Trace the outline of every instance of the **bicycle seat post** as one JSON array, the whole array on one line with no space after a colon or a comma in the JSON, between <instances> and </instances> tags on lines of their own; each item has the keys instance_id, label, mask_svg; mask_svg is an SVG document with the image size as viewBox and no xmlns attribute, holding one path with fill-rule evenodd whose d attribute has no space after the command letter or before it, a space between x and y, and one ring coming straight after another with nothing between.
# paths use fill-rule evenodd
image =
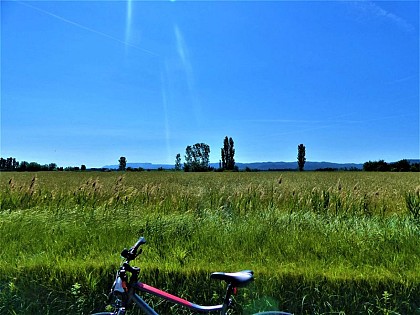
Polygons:
<instances>
[{"instance_id":1,"label":"bicycle seat post","mask_svg":"<svg viewBox=\"0 0 420 315\"><path fill-rule=\"evenodd\" d=\"M231 296L234 291L234 287L233 287L232 283L228 283L226 291L226 293L223 304L223 307L221 311L221 314L225 315L230 306L232 302L232 300Z\"/></svg>"}]
</instances>

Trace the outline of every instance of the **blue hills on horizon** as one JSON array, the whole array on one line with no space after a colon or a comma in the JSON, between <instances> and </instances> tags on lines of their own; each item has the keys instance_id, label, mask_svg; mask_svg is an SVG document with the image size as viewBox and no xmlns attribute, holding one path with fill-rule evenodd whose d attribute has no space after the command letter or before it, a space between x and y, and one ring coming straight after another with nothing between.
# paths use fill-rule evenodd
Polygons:
<instances>
[{"instance_id":1,"label":"blue hills on horizon","mask_svg":"<svg viewBox=\"0 0 420 315\"><path fill-rule=\"evenodd\" d=\"M271 170L297 170L298 166L297 161L295 162L263 162L241 163L235 163L239 170L243 170L247 169L264 171ZM304 169L306 170L329 169L356 169L360 170L363 169L363 164L357 163L344 163L322 162L316 162L306 161ZM167 169L173 169L175 165L167 164L139 163L127 163L126 168L130 167L134 169L142 168L146 170ZM102 168L109 169L118 169L118 165L106 165ZM216 169L219 168L219 163L210 163L210 166Z\"/></svg>"}]
</instances>

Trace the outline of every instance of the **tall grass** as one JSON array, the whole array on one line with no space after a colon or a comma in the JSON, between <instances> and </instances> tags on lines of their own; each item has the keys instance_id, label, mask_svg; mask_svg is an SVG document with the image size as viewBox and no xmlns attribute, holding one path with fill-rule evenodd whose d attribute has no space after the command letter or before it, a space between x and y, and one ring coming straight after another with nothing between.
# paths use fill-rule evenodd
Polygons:
<instances>
[{"instance_id":1,"label":"tall grass","mask_svg":"<svg viewBox=\"0 0 420 315\"><path fill-rule=\"evenodd\" d=\"M134 209L140 204L164 213L176 213L188 211L199 211L204 208L215 209L223 208L241 213L264 211L268 207L274 207L280 210L289 211L307 210L309 207L318 212L332 212L336 214L377 214L402 213L406 211L405 193L415 190L420 184L418 176L413 173L355 173L335 173L331 174L319 173L207 173L201 174L153 172L119 174L113 173L83 173L73 174L44 172L39 174L29 173L4 173L0 182L1 192L1 210L13 211L38 207L47 208L52 212L65 208L81 207L86 208L104 207L108 209L121 208Z\"/></svg>"},{"instance_id":2,"label":"tall grass","mask_svg":"<svg viewBox=\"0 0 420 315\"><path fill-rule=\"evenodd\" d=\"M216 296L222 293L221 284L209 281L208 274L213 271L233 271L252 268L256 274L255 284L237 297L242 306L236 309L236 314L272 308L288 310L298 314L412 314L419 312L420 280L420 225L413 217L407 198L418 186L418 177L409 174L293 173L217 173L195 174L160 172L123 174L111 173L37 173L5 173L1 179L0 241L3 245L0 262L0 311L12 314L59 313L70 308L76 313L87 313L103 306L103 295L107 291L119 262L119 253L123 247L129 246L142 234L149 241L137 262L142 268L141 276L144 281L185 297L199 303L218 303ZM182 310L150 299L163 314L183 314Z\"/></svg>"}]
</instances>

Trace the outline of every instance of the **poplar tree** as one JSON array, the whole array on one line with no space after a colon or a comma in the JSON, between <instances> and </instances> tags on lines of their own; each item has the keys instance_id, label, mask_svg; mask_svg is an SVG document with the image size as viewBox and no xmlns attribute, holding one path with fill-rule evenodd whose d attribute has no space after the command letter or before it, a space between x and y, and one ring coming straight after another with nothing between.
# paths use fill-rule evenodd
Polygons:
<instances>
[{"instance_id":1,"label":"poplar tree","mask_svg":"<svg viewBox=\"0 0 420 315\"><path fill-rule=\"evenodd\" d=\"M120 156L119 163L119 170L121 171L125 171L126 169L126 162L127 164L126 158L122 156L121 158Z\"/></svg>"},{"instance_id":2,"label":"poplar tree","mask_svg":"<svg viewBox=\"0 0 420 315\"><path fill-rule=\"evenodd\" d=\"M233 139L231 137L229 138L226 136L224 140L223 148L221 148L221 168L224 170L234 170L235 166L235 162L234 157L235 154L234 143Z\"/></svg>"},{"instance_id":3,"label":"poplar tree","mask_svg":"<svg viewBox=\"0 0 420 315\"><path fill-rule=\"evenodd\" d=\"M180 169L181 171L181 156L179 152L176 156L175 165L175 170L179 171Z\"/></svg>"},{"instance_id":4,"label":"poplar tree","mask_svg":"<svg viewBox=\"0 0 420 315\"><path fill-rule=\"evenodd\" d=\"M299 171L303 171L304 169L304 165L306 161L306 159L305 154L306 154L305 150L305 146L303 144L299 144L301 145L298 145L298 157L297 155Z\"/></svg>"}]
</instances>

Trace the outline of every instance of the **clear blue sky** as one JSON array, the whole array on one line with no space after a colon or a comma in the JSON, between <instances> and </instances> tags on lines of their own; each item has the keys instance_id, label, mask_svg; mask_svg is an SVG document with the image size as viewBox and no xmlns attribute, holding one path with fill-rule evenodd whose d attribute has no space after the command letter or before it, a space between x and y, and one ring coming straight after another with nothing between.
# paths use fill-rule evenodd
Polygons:
<instances>
[{"instance_id":1,"label":"clear blue sky","mask_svg":"<svg viewBox=\"0 0 420 315\"><path fill-rule=\"evenodd\" d=\"M298 144L305 144L307 161L360 162L383 159L390 162L406 158L419 158L419 1L293 1L271 2L127 1L1 1L1 156L42 163L54 162L61 166L79 166L96 167L117 163L120 156L125 156L128 162L145 162L173 164L177 153L185 154L185 147L200 142L210 144L210 162L219 162L224 136L235 139L236 162L276 161L296 161Z\"/></svg>"}]
</instances>

